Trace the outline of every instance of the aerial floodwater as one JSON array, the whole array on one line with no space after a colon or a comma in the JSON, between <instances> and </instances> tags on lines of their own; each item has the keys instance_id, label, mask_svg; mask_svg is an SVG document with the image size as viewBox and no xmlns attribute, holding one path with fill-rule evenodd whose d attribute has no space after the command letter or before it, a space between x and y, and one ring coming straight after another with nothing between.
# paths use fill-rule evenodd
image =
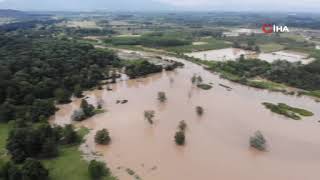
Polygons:
<instances>
[{"instance_id":1,"label":"aerial floodwater","mask_svg":"<svg viewBox=\"0 0 320 180\"><path fill-rule=\"evenodd\" d=\"M295 62L299 62L299 61L303 64L307 64L315 60L316 59L308 57L308 54L301 53L292 51L281 51L266 53L256 53L253 51L246 50L235 48L226 48L224 49L212 50L187 53L185 55L203 60L214 61L234 61L240 58L241 55L244 55L244 57L249 58L257 58L268 62L271 63L277 60L283 60L294 63Z\"/></svg>"},{"instance_id":2,"label":"aerial floodwater","mask_svg":"<svg viewBox=\"0 0 320 180\"><path fill-rule=\"evenodd\" d=\"M86 138L86 142L81 146L81 150L86 153L86 158L97 156L106 162L111 169L113 174L121 180L131 180L137 178L148 180L271 180L313 180L319 178L320 156L320 103L309 97L304 96L298 97L265 90L260 90L233 83L219 78L219 76L205 70L200 66L180 59L165 57L169 59L183 62L185 66L174 71L155 74L142 78L130 80L124 78L120 81L102 90L87 91L85 95L90 104L103 103L103 108L107 111L75 125L92 129ZM314 116L306 117L301 120L292 120L271 112L262 105L263 102L282 103L312 111ZM72 103L59 106L60 110L52 117L51 122L59 125L70 123L73 111L79 108L80 99L74 99ZM261 130L267 141L267 151L259 152L249 147L249 138L256 130ZM110 145L104 146L95 145L94 138L96 131L104 128L109 129L112 141ZM174 141L174 135L181 120L185 120L187 124L185 146L177 146ZM191 83L191 79L194 74L202 76L204 83L212 84L213 88L209 90L203 90L198 88ZM144 110L155 110L154 124L150 124L144 117ZM159 91L165 92L168 100L163 103L158 102L157 95ZM199 117L195 110L195 106L201 106L205 109L203 116ZM129 100L124 104L117 104L117 100ZM229 90L219 84L231 87Z\"/></svg>"},{"instance_id":3,"label":"aerial floodwater","mask_svg":"<svg viewBox=\"0 0 320 180\"><path fill-rule=\"evenodd\" d=\"M188 53L185 55L196 58L203 60L214 61L222 61L235 60L239 58L240 58L241 55L250 55L254 54L254 52L236 48L226 48L224 49L212 50L196 52Z\"/></svg>"}]
</instances>

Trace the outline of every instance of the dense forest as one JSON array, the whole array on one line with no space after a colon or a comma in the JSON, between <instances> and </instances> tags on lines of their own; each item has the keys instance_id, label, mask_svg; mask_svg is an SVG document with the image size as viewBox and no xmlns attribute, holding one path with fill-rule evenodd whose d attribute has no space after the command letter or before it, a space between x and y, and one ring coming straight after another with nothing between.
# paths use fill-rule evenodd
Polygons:
<instances>
[{"instance_id":1,"label":"dense forest","mask_svg":"<svg viewBox=\"0 0 320 180\"><path fill-rule=\"evenodd\" d=\"M105 79L107 74L106 67L117 65L119 61L117 57L111 52L96 49L91 45L87 44L83 44L68 40L42 39L31 39L27 37L19 36L9 37L3 35L0 39L0 54L1 58L0 65L0 120L5 122L13 119L22 118L28 121L37 122L43 118L47 118L54 113L53 99L60 103L67 103L73 92L92 87L97 84L100 80Z\"/></svg>"},{"instance_id":2,"label":"dense forest","mask_svg":"<svg viewBox=\"0 0 320 180\"><path fill-rule=\"evenodd\" d=\"M161 72L163 68L162 67L161 65L156 65L152 64L149 62L145 60L139 60L135 61L127 62L125 66L126 68L126 74L131 78L135 78L140 76L144 76L148 74L154 73Z\"/></svg>"},{"instance_id":3,"label":"dense forest","mask_svg":"<svg viewBox=\"0 0 320 180\"><path fill-rule=\"evenodd\" d=\"M10 155L12 162L8 162L4 165L0 167L0 175L5 179L47 179L48 175L47 171L37 159L44 158L54 157L58 155L57 148L58 144L70 144L78 142L79 138L71 126L62 127L51 127L46 120L56 112L55 103L69 103L71 95L81 96L82 91L98 84L100 80L108 78L109 67L114 67L119 65L119 59L112 51L95 49L92 45L80 43L73 40L49 38L36 38L23 35L0 35L0 120L2 123L9 122L13 122L13 127L9 135L7 142L7 149Z\"/></svg>"},{"instance_id":4,"label":"dense forest","mask_svg":"<svg viewBox=\"0 0 320 180\"><path fill-rule=\"evenodd\" d=\"M248 78L258 77L262 77L270 80L275 82L287 84L287 85L300 88L306 90L315 91L320 89L320 60L317 60L307 65L303 65L299 63L292 63L285 61L276 61L272 64L256 59L255 60L249 59L240 59L239 61L235 61L221 62L214 64L211 67L212 70L225 72L229 73L238 77L243 81Z\"/></svg>"}]
</instances>

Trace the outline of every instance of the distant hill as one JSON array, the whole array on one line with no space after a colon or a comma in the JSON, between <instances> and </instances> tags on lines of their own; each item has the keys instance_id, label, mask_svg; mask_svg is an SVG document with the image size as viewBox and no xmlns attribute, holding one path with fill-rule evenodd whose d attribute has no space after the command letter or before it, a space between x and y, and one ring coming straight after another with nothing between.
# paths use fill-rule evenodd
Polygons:
<instances>
[{"instance_id":1,"label":"distant hill","mask_svg":"<svg viewBox=\"0 0 320 180\"><path fill-rule=\"evenodd\" d=\"M29 16L29 14L22 11L15 10L9 9L0 9L0 17L11 17L15 18L18 17L22 17Z\"/></svg>"}]
</instances>

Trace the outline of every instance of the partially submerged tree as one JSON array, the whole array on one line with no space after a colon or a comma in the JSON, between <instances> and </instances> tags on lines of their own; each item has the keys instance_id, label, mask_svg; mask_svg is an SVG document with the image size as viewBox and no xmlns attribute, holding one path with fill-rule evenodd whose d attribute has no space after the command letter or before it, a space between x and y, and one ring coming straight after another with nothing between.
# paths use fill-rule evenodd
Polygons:
<instances>
[{"instance_id":1,"label":"partially submerged tree","mask_svg":"<svg viewBox=\"0 0 320 180\"><path fill-rule=\"evenodd\" d=\"M175 141L177 145L184 145L185 143L185 135L184 131L178 131L177 133L176 131L175 137Z\"/></svg>"},{"instance_id":2,"label":"partially submerged tree","mask_svg":"<svg viewBox=\"0 0 320 180\"><path fill-rule=\"evenodd\" d=\"M201 106L197 106L196 109L196 113L200 116L202 116L204 112L204 110Z\"/></svg>"},{"instance_id":3,"label":"partially submerged tree","mask_svg":"<svg viewBox=\"0 0 320 180\"><path fill-rule=\"evenodd\" d=\"M158 100L161 102L165 102L167 100L165 92L158 92Z\"/></svg>"},{"instance_id":4,"label":"partially submerged tree","mask_svg":"<svg viewBox=\"0 0 320 180\"><path fill-rule=\"evenodd\" d=\"M144 115L145 119L147 119L150 124L153 124L153 119L155 115L155 111L151 110L146 110L148 111L144 111Z\"/></svg>"},{"instance_id":5,"label":"partially submerged tree","mask_svg":"<svg viewBox=\"0 0 320 180\"><path fill-rule=\"evenodd\" d=\"M72 115L71 118L73 121L81 121L85 119L85 115L82 109L80 108L79 110L75 110Z\"/></svg>"},{"instance_id":6,"label":"partially submerged tree","mask_svg":"<svg viewBox=\"0 0 320 180\"><path fill-rule=\"evenodd\" d=\"M202 77L200 75L198 76L195 74L194 74L191 79L192 84L196 84L197 85L202 83L203 81Z\"/></svg>"},{"instance_id":7,"label":"partially submerged tree","mask_svg":"<svg viewBox=\"0 0 320 180\"><path fill-rule=\"evenodd\" d=\"M185 131L187 127L187 125L183 119L181 122L180 120L178 127L179 131L177 133L176 131L175 137L175 141L177 145L184 145L185 143Z\"/></svg>"},{"instance_id":8,"label":"partially submerged tree","mask_svg":"<svg viewBox=\"0 0 320 180\"><path fill-rule=\"evenodd\" d=\"M74 112L71 117L72 120L77 121L82 121L93 116L94 114L95 116L95 107L87 102L84 98L81 102L80 109L74 111Z\"/></svg>"},{"instance_id":9,"label":"partially submerged tree","mask_svg":"<svg viewBox=\"0 0 320 180\"><path fill-rule=\"evenodd\" d=\"M178 127L180 131L185 131L185 130L187 127L187 125L185 121L183 120L179 122L179 126Z\"/></svg>"},{"instance_id":10,"label":"partially submerged tree","mask_svg":"<svg viewBox=\"0 0 320 180\"><path fill-rule=\"evenodd\" d=\"M199 84L203 82L203 80L201 76L199 75L197 78L197 83Z\"/></svg>"},{"instance_id":11,"label":"partially submerged tree","mask_svg":"<svg viewBox=\"0 0 320 180\"><path fill-rule=\"evenodd\" d=\"M197 80L197 76L194 74L191 79L192 84L195 84Z\"/></svg>"},{"instance_id":12,"label":"partially submerged tree","mask_svg":"<svg viewBox=\"0 0 320 180\"><path fill-rule=\"evenodd\" d=\"M85 116L87 117L85 118L90 117L94 115L94 109L95 109L93 105L89 104L84 98L81 102L81 105L80 106L83 111Z\"/></svg>"},{"instance_id":13,"label":"partially submerged tree","mask_svg":"<svg viewBox=\"0 0 320 180\"><path fill-rule=\"evenodd\" d=\"M106 145L110 143L111 139L109 133L107 129L103 129L98 131L97 132L95 136L95 142L98 144L102 145Z\"/></svg>"},{"instance_id":14,"label":"partially submerged tree","mask_svg":"<svg viewBox=\"0 0 320 180\"><path fill-rule=\"evenodd\" d=\"M250 137L250 146L256 149L261 151L265 151L266 149L266 141L263 135L260 131L256 131L254 135L255 136Z\"/></svg>"}]
</instances>

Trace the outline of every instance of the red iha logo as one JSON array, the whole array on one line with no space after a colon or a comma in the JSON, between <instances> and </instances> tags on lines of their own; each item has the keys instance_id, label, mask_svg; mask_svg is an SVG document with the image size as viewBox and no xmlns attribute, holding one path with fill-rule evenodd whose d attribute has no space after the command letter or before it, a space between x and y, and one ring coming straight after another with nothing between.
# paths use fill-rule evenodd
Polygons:
<instances>
[{"instance_id":1,"label":"red iha logo","mask_svg":"<svg viewBox=\"0 0 320 180\"><path fill-rule=\"evenodd\" d=\"M275 24L271 25L273 24L263 24L261 28L263 32L268 34L271 33L275 32L277 33L290 32L288 27L286 26L279 26Z\"/></svg>"},{"instance_id":2,"label":"red iha logo","mask_svg":"<svg viewBox=\"0 0 320 180\"><path fill-rule=\"evenodd\" d=\"M263 29L261 30L265 33L272 33L273 31L273 25L271 24L263 24L261 29Z\"/></svg>"}]
</instances>

